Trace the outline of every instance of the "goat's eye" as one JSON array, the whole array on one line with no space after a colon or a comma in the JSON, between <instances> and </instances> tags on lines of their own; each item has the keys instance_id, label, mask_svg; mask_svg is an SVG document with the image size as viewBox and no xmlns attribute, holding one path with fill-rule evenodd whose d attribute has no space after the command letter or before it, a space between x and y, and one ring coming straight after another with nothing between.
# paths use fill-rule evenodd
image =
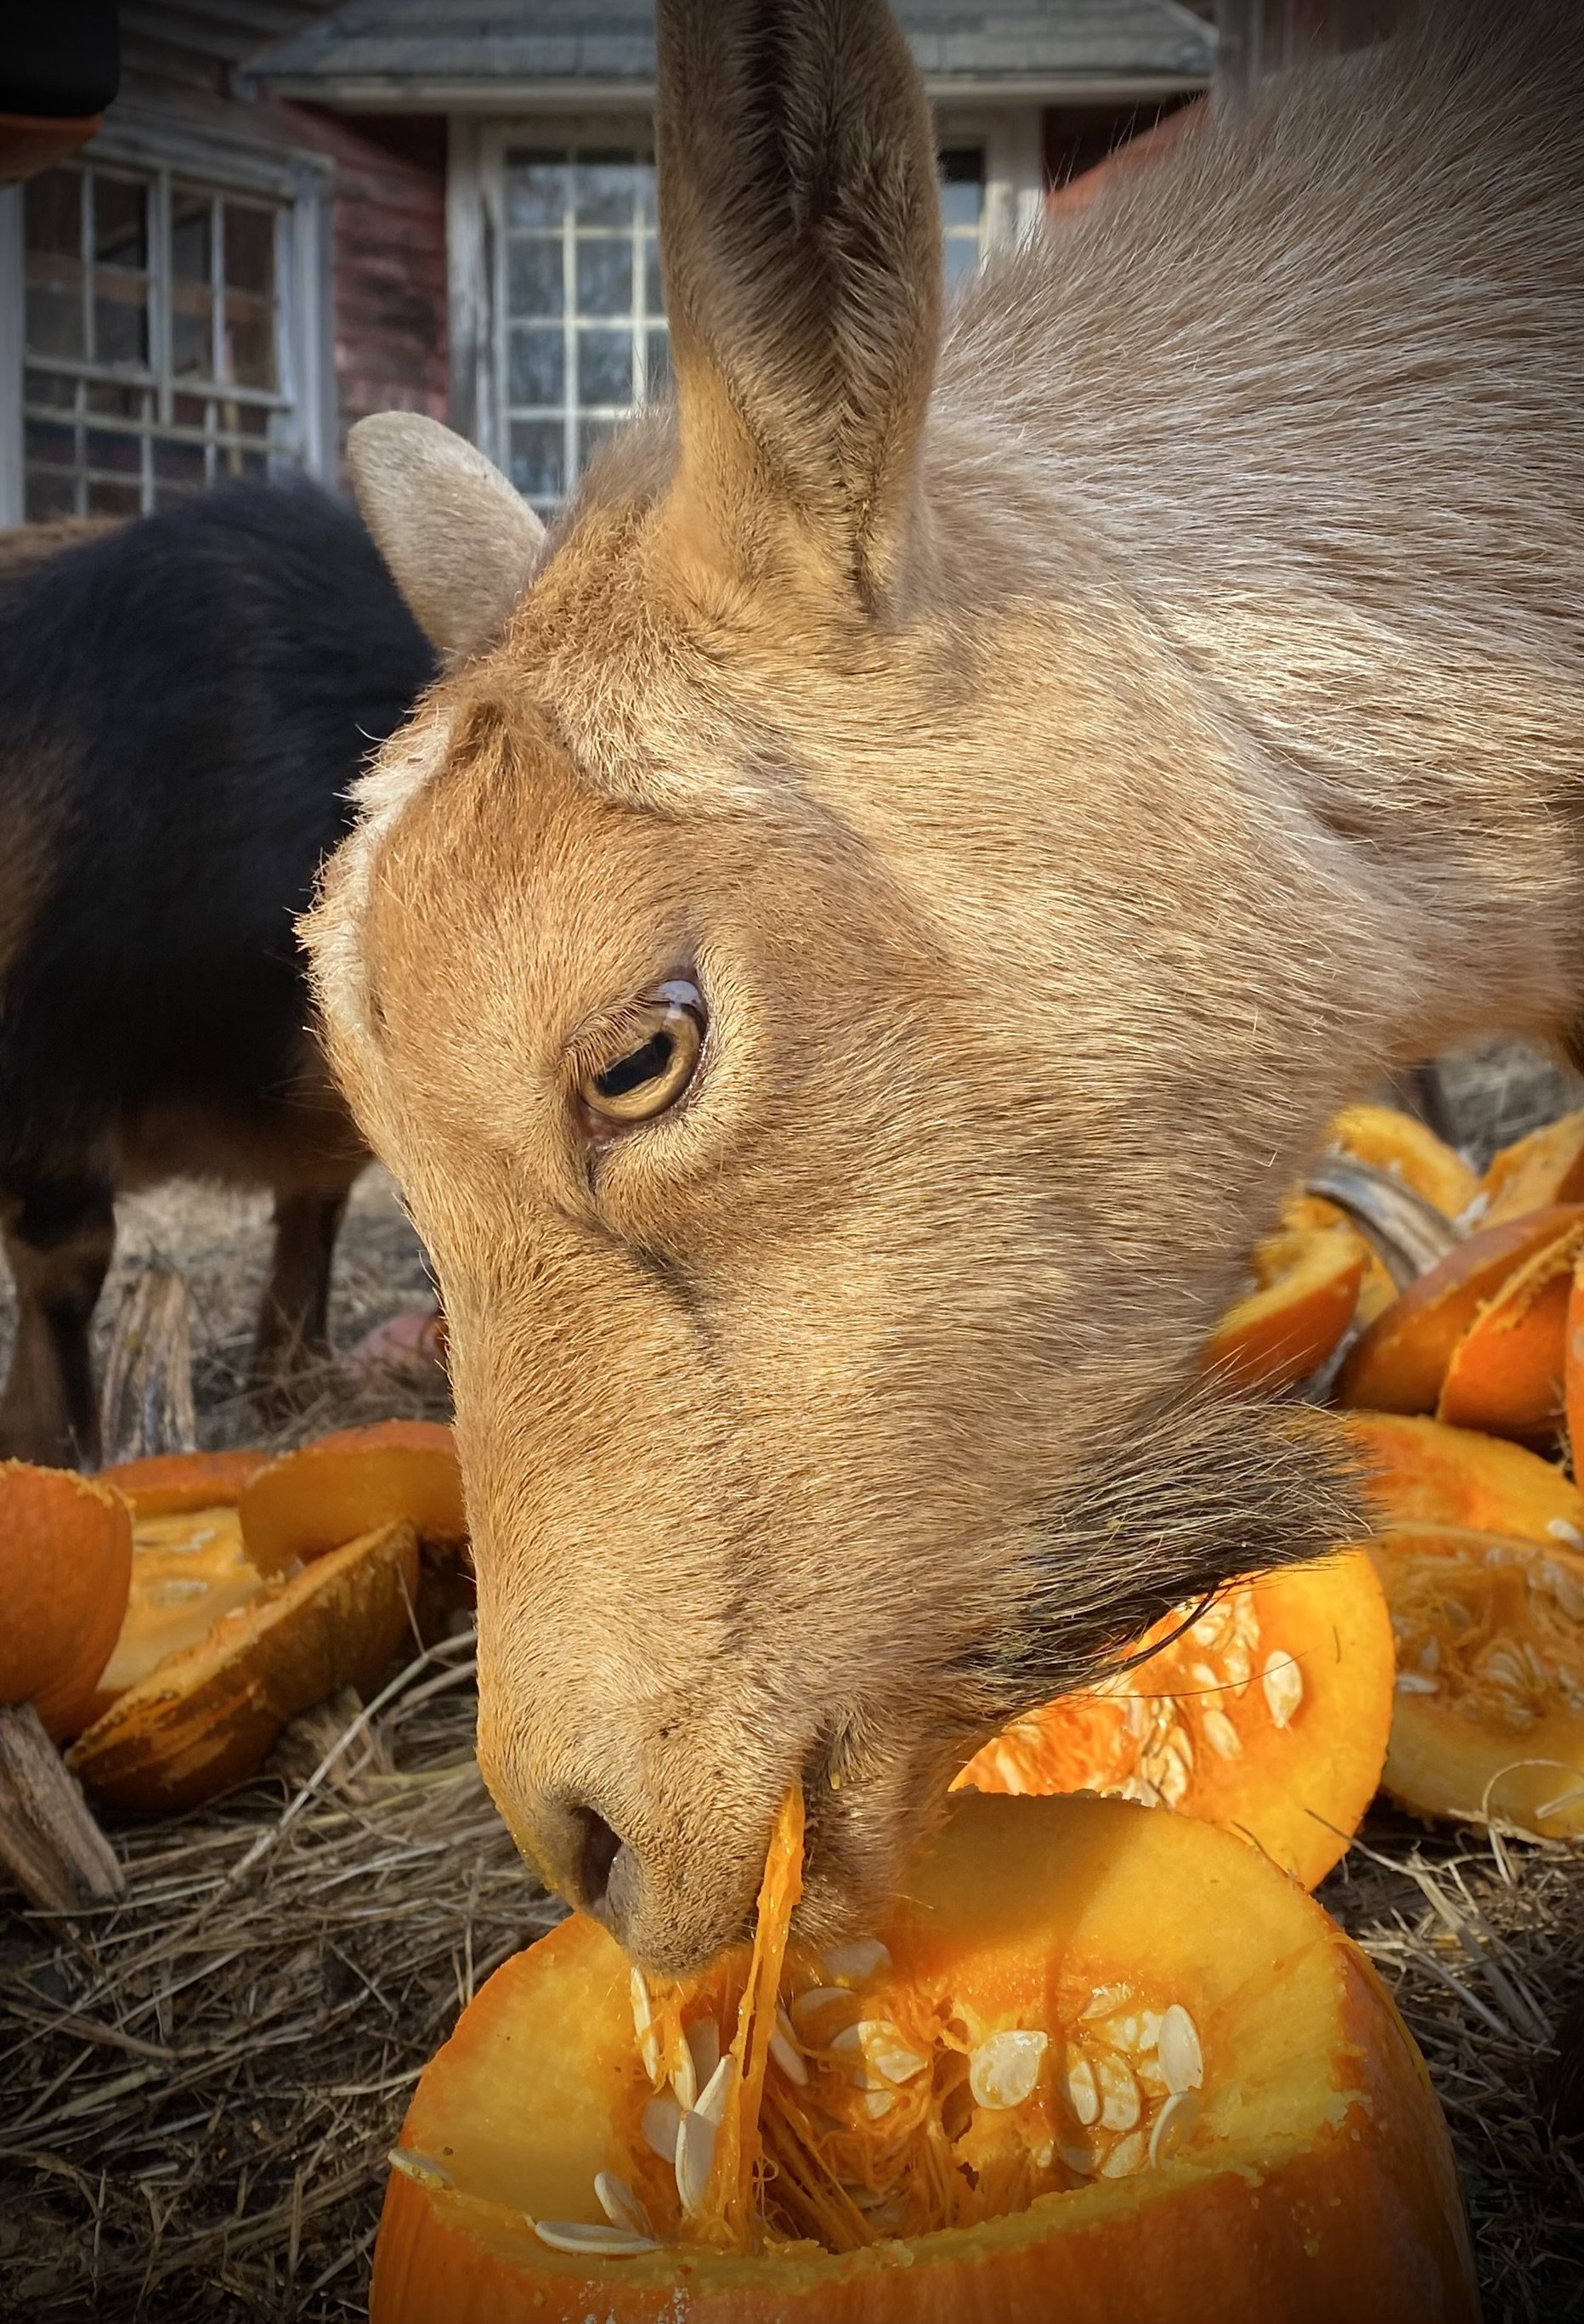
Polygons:
<instances>
[{"instance_id":1,"label":"goat's eye","mask_svg":"<svg viewBox=\"0 0 1584 2324\"><path fill-rule=\"evenodd\" d=\"M692 983L680 980L662 986L622 1015L619 1052L598 1068L584 1074L577 1094L597 1126L614 1129L654 1118L674 1105L691 1084L702 1054L706 1019L702 996Z\"/></svg>"}]
</instances>

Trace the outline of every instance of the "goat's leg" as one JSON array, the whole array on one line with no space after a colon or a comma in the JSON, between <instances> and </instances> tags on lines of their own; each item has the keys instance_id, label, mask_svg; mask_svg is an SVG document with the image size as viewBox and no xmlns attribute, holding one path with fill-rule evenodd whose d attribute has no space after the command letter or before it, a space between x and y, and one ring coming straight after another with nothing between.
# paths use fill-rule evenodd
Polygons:
<instances>
[{"instance_id":1,"label":"goat's leg","mask_svg":"<svg viewBox=\"0 0 1584 2324\"><path fill-rule=\"evenodd\" d=\"M251 1392L267 1398L289 1397L304 1373L328 1357L327 1314L330 1273L336 1240L350 1193L350 1181L329 1187L278 1194L274 1213L275 1235L273 1259L260 1312L250 1378Z\"/></svg>"},{"instance_id":2,"label":"goat's leg","mask_svg":"<svg viewBox=\"0 0 1584 2324\"><path fill-rule=\"evenodd\" d=\"M66 1467L93 1466L99 1457L99 1425L89 1340L90 1321L112 1257L115 1239L113 1189L98 1180L60 1178L8 1187L0 1198L4 1244L15 1284L18 1314L10 1370L0 1402L0 1455Z\"/></svg>"}]
</instances>

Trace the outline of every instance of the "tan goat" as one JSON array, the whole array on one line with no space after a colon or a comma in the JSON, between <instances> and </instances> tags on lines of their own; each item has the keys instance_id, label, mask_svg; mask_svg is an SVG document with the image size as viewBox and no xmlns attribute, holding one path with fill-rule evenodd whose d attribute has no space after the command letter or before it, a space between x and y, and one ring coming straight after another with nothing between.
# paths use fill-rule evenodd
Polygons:
<instances>
[{"instance_id":1,"label":"tan goat","mask_svg":"<svg viewBox=\"0 0 1584 2324\"><path fill-rule=\"evenodd\" d=\"M422 421L365 422L354 454L370 521L454 667L380 761L308 931L337 1064L366 1133L398 1174L443 1279L480 1585L481 1755L523 1848L657 1968L705 1956L742 1925L777 1795L801 1772L812 1799L811 1933L870 1912L972 1737L1073 1678L1174 1600L1328 1539L1349 1522L1347 1488L1302 1414L1211 1402L1193 1391L1201 1335L1330 1111L1387 1066L1493 1024L1566 1038L1584 1019L1580 502L1584 488L1584 10L1436 5L1428 33L1266 89L974 283L944 327L932 127L917 78L882 0L660 0L659 193L679 402L612 447L549 542L481 457Z\"/></svg>"}]
</instances>

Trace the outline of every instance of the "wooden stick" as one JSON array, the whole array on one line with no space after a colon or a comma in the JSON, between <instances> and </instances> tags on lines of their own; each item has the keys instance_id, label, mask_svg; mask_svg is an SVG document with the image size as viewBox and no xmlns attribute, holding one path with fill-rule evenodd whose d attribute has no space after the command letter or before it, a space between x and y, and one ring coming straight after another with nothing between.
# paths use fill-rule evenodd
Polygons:
<instances>
[{"instance_id":1,"label":"wooden stick","mask_svg":"<svg viewBox=\"0 0 1584 2324\"><path fill-rule=\"evenodd\" d=\"M32 1904L49 1912L68 1913L119 1897L125 1890L121 1863L87 1808L81 1789L45 1733L32 1703L0 1708L0 1864Z\"/></svg>"}]
</instances>

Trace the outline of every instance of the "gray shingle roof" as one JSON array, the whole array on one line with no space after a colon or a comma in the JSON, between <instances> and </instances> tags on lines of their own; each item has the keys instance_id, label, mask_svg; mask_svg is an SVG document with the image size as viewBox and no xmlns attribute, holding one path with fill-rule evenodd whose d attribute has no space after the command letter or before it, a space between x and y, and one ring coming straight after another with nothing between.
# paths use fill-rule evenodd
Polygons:
<instances>
[{"instance_id":1,"label":"gray shingle roof","mask_svg":"<svg viewBox=\"0 0 1584 2324\"><path fill-rule=\"evenodd\" d=\"M562 96L584 100L648 96L655 72L652 0L352 0L330 17L263 51L250 66L250 78L279 93L355 104L429 100L463 105ZM1178 0L992 0L978 7L959 0L898 0L898 10L932 93L1078 94L1084 88L1192 85L1209 78L1216 38L1211 26Z\"/></svg>"}]
</instances>

